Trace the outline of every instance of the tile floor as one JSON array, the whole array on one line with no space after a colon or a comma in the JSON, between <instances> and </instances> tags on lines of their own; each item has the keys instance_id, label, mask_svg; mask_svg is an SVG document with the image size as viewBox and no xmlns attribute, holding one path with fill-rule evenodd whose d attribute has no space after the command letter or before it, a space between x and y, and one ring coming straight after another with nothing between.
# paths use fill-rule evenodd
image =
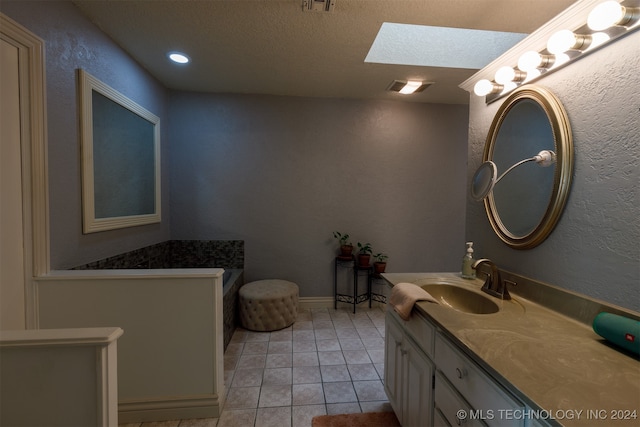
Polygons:
<instances>
[{"instance_id":1,"label":"tile floor","mask_svg":"<svg viewBox=\"0 0 640 427\"><path fill-rule=\"evenodd\" d=\"M152 422L119 425L123 427L310 427L312 418L317 415L391 410L383 386L384 342L384 307L370 309L358 307L356 315L351 308L339 309L314 309L302 311L293 325L283 330L271 332L253 332L238 327L225 353L225 389L227 396L220 418Z\"/></svg>"}]
</instances>

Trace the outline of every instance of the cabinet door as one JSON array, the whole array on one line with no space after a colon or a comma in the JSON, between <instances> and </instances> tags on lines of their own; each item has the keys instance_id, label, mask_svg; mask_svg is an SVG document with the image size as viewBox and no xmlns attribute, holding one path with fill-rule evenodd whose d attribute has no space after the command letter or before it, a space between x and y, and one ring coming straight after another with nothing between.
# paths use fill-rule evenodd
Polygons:
<instances>
[{"instance_id":1,"label":"cabinet door","mask_svg":"<svg viewBox=\"0 0 640 427\"><path fill-rule=\"evenodd\" d=\"M385 352L384 375L384 386L388 399L398 418L401 423L403 422L402 415L400 385L401 387L402 361L401 355L403 334L400 328L390 314L387 313L385 327Z\"/></svg>"},{"instance_id":2,"label":"cabinet door","mask_svg":"<svg viewBox=\"0 0 640 427\"><path fill-rule=\"evenodd\" d=\"M431 362L418 347L413 344L411 340L405 339L402 344L403 370L402 380L404 386L402 391L403 401L403 416L402 423L403 427L424 427L433 425L433 382L434 368Z\"/></svg>"}]
</instances>

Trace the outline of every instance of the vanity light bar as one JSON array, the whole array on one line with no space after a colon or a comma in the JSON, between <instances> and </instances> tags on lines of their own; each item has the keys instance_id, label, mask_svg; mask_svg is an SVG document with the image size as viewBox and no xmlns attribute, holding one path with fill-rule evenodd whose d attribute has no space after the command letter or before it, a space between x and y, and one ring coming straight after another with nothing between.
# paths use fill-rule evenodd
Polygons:
<instances>
[{"instance_id":1,"label":"vanity light bar","mask_svg":"<svg viewBox=\"0 0 640 427\"><path fill-rule=\"evenodd\" d=\"M584 20L584 12L580 21L574 23L573 30L555 28L554 32L547 39L545 47L536 51L530 49L519 55L516 66L504 65L497 68L492 79L488 78L477 80L473 87L473 92L478 96L484 96L487 103L495 101L523 84L528 83L573 61L616 39L632 32L640 28L640 0L628 0L620 2L613 0L603 1L584 0L573 6L584 8L588 7L589 15ZM508 63L504 54L482 71L498 67L501 59ZM575 11L570 8L558 17L562 18L564 13L570 17L564 21L571 20ZM512 58L515 50L528 41L526 39L508 52ZM555 18L560 22L549 22L558 26L563 25L562 19ZM543 40L538 36L537 45L539 46ZM551 28L547 24L546 33ZM460 86L465 87L469 80Z\"/></svg>"}]
</instances>

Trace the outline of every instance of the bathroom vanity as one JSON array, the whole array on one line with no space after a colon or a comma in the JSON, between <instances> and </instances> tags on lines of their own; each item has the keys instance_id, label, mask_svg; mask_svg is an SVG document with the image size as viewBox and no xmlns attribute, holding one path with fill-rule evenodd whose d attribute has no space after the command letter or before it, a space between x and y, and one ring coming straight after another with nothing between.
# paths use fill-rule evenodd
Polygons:
<instances>
[{"instance_id":1,"label":"bathroom vanity","mask_svg":"<svg viewBox=\"0 0 640 427\"><path fill-rule=\"evenodd\" d=\"M512 300L499 300L480 291L483 280L465 280L455 273L387 273L382 276L392 285L403 282L446 289L457 288L442 297L433 294L440 304L423 301L416 303L409 321L403 321L390 307L386 315L385 350L385 387L390 403L403 426L454 426L459 425L482 426L583 426L638 425L640 421L640 362L630 354L621 352L604 342L586 323L582 323L514 293Z\"/></svg>"}]
</instances>

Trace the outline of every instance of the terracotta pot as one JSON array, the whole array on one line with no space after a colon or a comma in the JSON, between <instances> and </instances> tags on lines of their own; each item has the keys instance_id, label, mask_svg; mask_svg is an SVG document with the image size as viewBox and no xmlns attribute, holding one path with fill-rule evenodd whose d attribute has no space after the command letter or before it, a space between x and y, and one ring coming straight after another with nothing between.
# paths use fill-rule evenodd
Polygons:
<instances>
[{"instance_id":1,"label":"terracotta pot","mask_svg":"<svg viewBox=\"0 0 640 427\"><path fill-rule=\"evenodd\" d=\"M343 257L348 258L352 256L353 249L353 245L341 245L340 250L341 251L340 256Z\"/></svg>"},{"instance_id":2,"label":"terracotta pot","mask_svg":"<svg viewBox=\"0 0 640 427\"><path fill-rule=\"evenodd\" d=\"M364 267L366 267L370 265L370 259L371 255L369 254L358 254L358 265Z\"/></svg>"},{"instance_id":3,"label":"terracotta pot","mask_svg":"<svg viewBox=\"0 0 640 427\"><path fill-rule=\"evenodd\" d=\"M386 262L374 262L374 273L378 275L384 273L386 268Z\"/></svg>"}]
</instances>

